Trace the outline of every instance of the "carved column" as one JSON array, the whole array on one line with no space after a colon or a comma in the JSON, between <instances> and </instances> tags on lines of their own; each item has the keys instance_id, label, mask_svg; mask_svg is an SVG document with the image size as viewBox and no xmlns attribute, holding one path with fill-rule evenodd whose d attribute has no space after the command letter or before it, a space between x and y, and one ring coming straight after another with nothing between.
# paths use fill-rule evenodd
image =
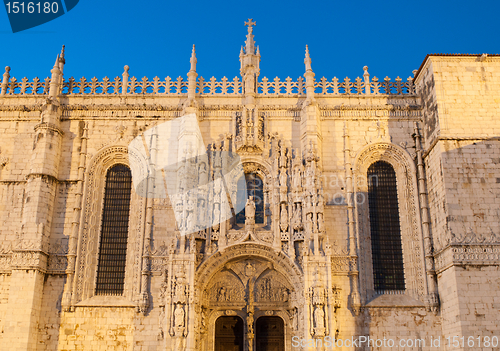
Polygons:
<instances>
[{"instance_id":1,"label":"carved column","mask_svg":"<svg viewBox=\"0 0 500 351\"><path fill-rule=\"evenodd\" d=\"M346 182L346 195L347 199L349 242L349 255L350 259L349 272L351 279L351 295L350 304L355 314L359 313L361 306L361 301L359 283L359 270L358 265L357 242L355 219L355 207L353 175L350 152L350 146L347 123L344 124L344 163Z\"/></svg>"},{"instance_id":2,"label":"carved column","mask_svg":"<svg viewBox=\"0 0 500 351\"><path fill-rule=\"evenodd\" d=\"M414 134L417 158L418 185L419 199L422 221L422 226L425 255L425 263L427 278L428 295L426 297L426 306L429 311L437 312L439 305L439 301L434 260L432 239L430 229L430 223L428 202L427 187L422 153L423 153L420 134L417 121L414 124Z\"/></svg>"},{"instance_id":3,"label":"carved column","mask_svg":"<svg viewBox=\"0 0 500 351\"><path fill-rule=\"evenodd\" d=\"M149 297L148 284L150 272L149 268L150 262L151 240L153 221L153 204L155 196L154 186L155 182L154 174L151 174L146 180L147 193L145 213L145 221L142 234L141 243L142 248L141 277L137 308L138 312L145 314L149 307ZM151 134L151 140L147 144L151 145L149 157L150 164L157 164L157 140L158 136L156 131L155 133Z\"/></svg>"},{"instance_id":4,"label":"carved column","mask_svg":"<svg viewBox=\"0 0 500 351\"><path fill-rule=\"evenodd\" d=\"M84 122L80 122L79 130L80 142L80 148L78 172L77 190L75 196L75 206L73 210L73 215L72 226L68 246L68 262L66 271L67 279L63 294L62 305L64 310L70 310L74 306L73 295L73 287L74 281L76 260L77 254L78 240L80 229L81 214L84 178L86 164L88 131L87 124Z\"/></svg>"}]
</instances>

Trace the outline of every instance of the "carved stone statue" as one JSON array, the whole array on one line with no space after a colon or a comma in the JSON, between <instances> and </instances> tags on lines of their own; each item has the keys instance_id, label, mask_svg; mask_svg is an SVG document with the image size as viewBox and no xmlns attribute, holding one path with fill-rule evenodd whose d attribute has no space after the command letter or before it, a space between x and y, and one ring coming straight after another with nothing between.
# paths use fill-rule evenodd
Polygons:
<instances>
[{"instance_id":1,"label":"carved stone statue","mask_svg":"<svg viewBox=\"0 0 500 351\"><path fill-rule=\"evenodd\" d=\"M280 186L287 186L287 175L285 170L280 170L280 174L279 176L280 182Z\"/></svg>"},{"instance_id":2,"label":"carved stone statue","mask_svg":"<svg viewBox=\"0 0 500 351\"><path fill-rule=\"evenodd\" d=\"M245 271L244 272L246 277L251 277L255 274L255 270L256 270L254 266L249 262L248 262L245 267Z\"/></svg>"},{"instance_id":3,"label":"carved stone statue","mask_svg":"<svg viewBox=\"0 0 500 351\"><path fill-rule=\"evenodd\" d=\"M281 205L280 224L281 231L284 232L288 230L288 214L287 207L283 202Z\"/></svg>"},{"instance_id":4,"label":"carved stone statue","mask_svg":"<svg viewBox=\"0 0 500 351\"><path fill-rule=\"evenodd\" d=\"M288 302L289 298L289 292L287 288L284 287L280 289L281 297L280 295L280 300L283 302Z\"/></svg>"},{"instance_id":5,"label":"carved stone statue","mask_svg":"<svg viewBox=\"0 0 500 351\"><path fill-rule=\"evenodd\" d=\"M225 287L221 287L218 291L217 296L217 301L222 302L227 301L227 292Z\"/></svg>"},{"instance_id":6,"label":"carved stone statue","mask_svg":"<svg viewBox=\"0 0 500 351\"><path fill-rule=\"evenodd\" d=\"M297 202L297 204L295 204L295 208L293 214L292 221L293 225L293 229L298 231L302 229L301 212L300 206Z\"/></svg>"},{"instance_id":7,"label":"carved stone statue","mask_svg":"<svg viewBox=\"0 0 500 351\"><path fill-rule=\"evenodd\" d=\"M215 204L214 209L213 220L212 222L214 226L216 226L220 223L219 218L220 220L220 214L219 205L217 204Z\"/></svg>"},{"instance_id":8,"label":"carved stone statue","mask_svg":"<svg viewBox=\"0 0 500 351\"><path fill-rule=\"evenodd\" d=\"M192 232L194 228L194 217L193 212L189 212L186 221L186 232L187 234Z\"/></svg>"},{"instance_id":9,"label":"carved stone statue","mask_svg":"<svg viewBox=\"0 0 500 351\"><path fill-rule=\"evenodd\" d=\"M255 208L256 210L255 203L252 195L247 200L246 204L245 205L245 212L246 220L249 221L254 221L255 219Z\"/></svg>"},{"instance_id":10,"label":"carved stone statue","mask_svg":"<svg viewBox=\"0 0 500 351\"><path fill-rule=\"evenodd\" d=\"M308 213L306 216L306 221L305 226L307 235L308 234L312 234L313 230L313 222L312 213Z\"/></svg>"},{"instance_id":11,"label":"carved stone statue","mask_svg":"<svg viewBox=\"0 0 500 351\"><path fill-rule=\"evenodd\" d=\"M318 305L315 307L314 314L314 321L316 329L318 332L323 330L325 328L324 319L324 314L323 307L322 305Z\"/></svg>"},{"instance_id":12,"label":"carved stone statue","mask_svg":"<svg viewBox=\"0 0 500 351\"><path fill-rule=\"evenodd\" d=\"M182 304L178 303L175 308L174 315L174 326L177 328L183 328L185 324L185 313Z\"/></svg>"},{"instance_id":13,"label":"carved stone statue","mask_svg":"<svg viewBox=\"0 0 500 351\"><path fill-rule=\"evenodd\" d=\"M286 151L285 147L281 146L279 161L279 166L282 167L287 167L287 162Z\"/></svg>"},{"instance_id":14,"label":"carved stone statue","mask_svg":"<svg viewBox=\"0 0 500 351\"><path fill-rule=\"evenodd\" d=\"M318 231L319 232L321 233L324 232L324 228L323 213L319 212L317 215L317 219Z\"/></svg>"},{"instance_id":15,"label":"carved stone statue","mask_svg":"<svg viewBox=\"0 0 500 351\"><path fill-rule=\"evenodd\" d=\"M184 273L182 271L178 271L176 275L176 278L174 284L174 303L184 303L186 300L186 282Z\"/></svg>"},{"instance_id":16,"label":"carved stone statue","mask_svg":"<svg viewBox=\"0 0 500 351\"><path fill-rule=\"evenodd\" d=\"M296 166L294 171L293 178L293 186L296 190L297 189L302 187L302 175L299 166Z\"/></svg>"}]
</instances>

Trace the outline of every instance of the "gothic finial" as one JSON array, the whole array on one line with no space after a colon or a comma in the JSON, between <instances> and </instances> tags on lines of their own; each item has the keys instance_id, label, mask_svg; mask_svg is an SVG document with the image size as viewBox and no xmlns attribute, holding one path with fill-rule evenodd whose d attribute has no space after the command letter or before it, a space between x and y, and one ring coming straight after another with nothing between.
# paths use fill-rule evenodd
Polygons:
<instances>
[{"instance_id":1,"label":"gothic finial","mask_svg":"<svg viewBox=\"0 0 500 351\"><path fill-rule=\"evenodd\" d=\"M51 76L50 83L49 96L52 98L56 98L59 93L59 87L61 82L62 76L61 68L63 65L61 61L60 63L60 55L58 54L56 58L54 66L52 70L51 71Z\"/></svg>"},{"instance_id":2,"label":"gothic finial","mask_svg":"<svg viewBox=\"0 0 500 351\"><path fill-rule=\"evenodd\" d=\"M56 58L56 60L53 68L56 69L56 68L59 69L59 65L60 55L58 54Z\"/></svg>"},{"instance_id":3,"label":"gothic finial","mask_svg":"<svg viewBox=\"0 0 500 351\"><path fill-rule=\"evenodd\" d=\"M311 59L309 53L308 45L306 45L306 51L305 58L304 62L306 67L306 72L308 71L312 71L311 63Z\"/></svg>"},{"instance_id":4,"label":"gothic finial","mask_svg":"<svg viewBox=\"0 0 500 351\"><path fill-rule=\"evenodd\" d=\"M196 64L197 62L195 49L195 45L193 43L192 53L190 61L191 65L191 71L196 71Z\"/></svg>"},{"instance_id":5,"label":"gothic finial","mask_svg":"<svg viewBox=\"0 0 500 351\"><path fill-rule=\"evenodd\" d=\"M258 45L256 51L256 56L260 56L260 50Z\"/></svg>"},{"instance_id":6,"label":"gothic finial","mask_svg":"<svg viewBox=\"0 0 500 351\"><path fill-rule=\"evenodd\" d=\"M363 76L364 80L365 90L365 95L369 95L371 94L370 83L370 75L368 72L368 66L364 66L363 68L364 72Z\"/></svg>"},{"instance_id":7,"label":"gothic finial","mask_svg":"<svg viewBox=\"0 0 500 351\"><path fill-rule=\"evenodd\" d=\"M63 63L65 63L65 45L62 45L62 49L59 58L60 56L59 60Z\"/></svg>"},{"instance_id":8,"label":"gothic finial","mask_svg":"<svg viewBox=\"0 0 500 351\"><path fill-rule=\"evenodd\" d=\"M245 53L248 55L249 54L253 55L255 52L255 45L252 32L253 30L252 26L257 24L250 18L246 23L245 21L245 25L248 26L248 31L245 49Z\"/></svg>"},{"instance_id":9,"label":"gothic finial","mask_svg":"<svg viewBox=\"0 0 500 351\"><path fill-rule=\"evenodd\" d=\"M10 75L9 73L11 68L8 66L5 67L5 72L3 75L2 85L1 88L1 95L5 95L7 90L8 83L9 81Z\"/></svg>"},{"instance_id":10,"label":"gothic finial","mask_svg":"<svg viewBox=\"0 0 500 351\"><path fill-rule=\"evenodd\" d=\"M62 83L63 78L63 74L65 62L65 45L63 45L61 51L61 52L58 59L59 64L60 76L61 82L59 83Z\"/></svg>"},{"instance_id":11,"label":"gothic finial","mask_svg":"<svg viewBox=\"0 0 500 351\"><path fill-rule=\"evenodd\" d=\"M124 71L122 75L122 94L127 94L128 86L128 81L129 75L128 70L129 72L129 66L127 65L124 66Z\"/></svg>"},{"instance_id":12,"label":"gothic finial","mask_svg":"<svg viewBox=\"0 0 500 351\"><path fill-rule=\"evenodd\" d=\"M240 55L241 58L244 54L244 51L243 46L241 46Z\"/></svg>"}]
</instances>

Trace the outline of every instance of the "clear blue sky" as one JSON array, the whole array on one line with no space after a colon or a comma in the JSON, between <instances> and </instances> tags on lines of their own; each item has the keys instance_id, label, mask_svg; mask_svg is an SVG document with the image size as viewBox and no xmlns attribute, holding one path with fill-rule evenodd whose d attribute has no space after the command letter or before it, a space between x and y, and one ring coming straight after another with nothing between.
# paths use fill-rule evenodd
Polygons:
<instances>
[{"instance_id":1,"label":"clear blue sky","mask_svg":"<svg viewBox=\"0 0 500 351\"><path fill-rule=\"evenodd\" d=\"M419 66L427 53L500 53L500 0L482 1L373 1L350 0L346 1L279 1L275 0L257 1L146 1L80 0L79 4L68 13L46 24L15 34L11 32L5 8L0 8L0 71L7 65L12 66L11 75L19 79L48 76L62 44L66 45L65 77L112 78L122 74L124 65L130 65L130 74L139 77L186 77L192 44L196 45L198 61L198 73L207 79L213 76L219 79L224 76L231 79L239 74L239 50L244 43L246 32L244 21L252 17L257 23L253 33L261 52L261 76L295 79L304 73L304 45L309 44L313 69L318 79L324 76L329 79L362 76L362 66L367 65L372 76L394 78L398 75L405 79Z\"/></svg>"}]
</instances>

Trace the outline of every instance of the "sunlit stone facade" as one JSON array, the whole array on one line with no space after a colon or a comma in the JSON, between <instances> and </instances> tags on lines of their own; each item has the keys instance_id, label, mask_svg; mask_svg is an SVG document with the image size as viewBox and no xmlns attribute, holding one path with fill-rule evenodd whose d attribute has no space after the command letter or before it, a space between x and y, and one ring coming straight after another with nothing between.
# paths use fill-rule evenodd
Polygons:
<instances>
[{"instance_id":1,"label":"sunlit stone facade","mask_svg":"<svg viewBox=\"0 0 500 351\"><path fill-rule=\"evenodd\" d=\"M368 349L362 338L414 341L414 350L445 349L454 336L475 339L474 350L491 350L482 338L500 337L498 317L500 306L500 141L500 57L485 55L429 55L408 80L370 77L366 66L361 79L339 81L315 78L307 48L303 79L269 80L259 75L260 54L252 33L254 23L249 20L247 39L240 53L241 75L231 80L205 80L197 74L194 47L187 79L139 80L130 76L127 65L122 77L98 81L63 77L64 51L58 58L46 81L15 80L8 67L3 76L0 99L0 334L2 350L315 350L310 340L358 340L359 349ZM220 155L238 155L247 178L248 192L253 198L245 202L245 213L224 220L219 211L234 205L229 199L236 189L215 186L203 196L171 198L158 195L163 176L160 169L141 190L128 185L130 196L112 192L114 173L122 184L130 184L127 171L137 157L129 152L130 142L153 135L142 162L149 163L157 152L162 133L146 134L157 125L194 113L206 150L206 163L194 158L195 171L181 173L179 186L188 187L204 179L215 180L224 171L227 159ZM197 224L207 213L215 219L208 228Z\"/></svg>"}]
</instances>

